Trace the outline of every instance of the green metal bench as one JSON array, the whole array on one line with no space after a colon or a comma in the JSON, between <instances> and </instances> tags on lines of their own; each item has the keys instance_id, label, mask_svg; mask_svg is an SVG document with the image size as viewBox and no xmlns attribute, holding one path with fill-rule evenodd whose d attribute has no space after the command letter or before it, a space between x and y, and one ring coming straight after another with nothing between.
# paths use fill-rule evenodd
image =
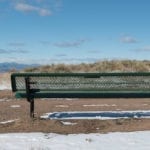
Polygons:
<instances>
[{"instance_id":1,"label":"green metal bench","mask_svg":"<svg viewBox=\"0 0 150 150\"><path fill-rule=\"evenodd\" d=\"M27 101L30 102L30 116L34 118L34 98L150 98L150 73L14 73L11 75L12 91L15 92L16 98L27 98Z\"/></svg>"}]
</instances>

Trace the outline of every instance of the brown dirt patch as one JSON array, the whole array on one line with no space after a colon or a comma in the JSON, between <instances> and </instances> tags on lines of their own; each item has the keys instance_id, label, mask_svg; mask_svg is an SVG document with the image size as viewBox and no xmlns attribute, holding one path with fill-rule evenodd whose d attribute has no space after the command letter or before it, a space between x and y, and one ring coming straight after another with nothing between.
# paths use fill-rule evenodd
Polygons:
<instances>
[{"instance_id":1,"label":"brown dirt patch","mask_svg":"<svg viewBox=\"0 0 150 150\"><path fill-rule=\"evenodd\" d=\"M5 124L0 123L0 133L15 132L51 132L64 134L75 133L101 133L121 131L122 132L129 131L133 131L150 130L150 119L127 119L105 120L43 120L39 118L43 114L48 112L61 111L90 111L107 110L105 111L112 110L150 110L150 99L73 99L75 100L67 99L39 99L35 100L35 113L36 119L30 119L29 114L29 103L24 99L15 99L11 91L7 90L2 90L4 91L0 91L0 122L8 121L13 119L15 121ZM64 125L62 121L75 123L77 124L71 125Z\"/></svg>"}]
</instances>

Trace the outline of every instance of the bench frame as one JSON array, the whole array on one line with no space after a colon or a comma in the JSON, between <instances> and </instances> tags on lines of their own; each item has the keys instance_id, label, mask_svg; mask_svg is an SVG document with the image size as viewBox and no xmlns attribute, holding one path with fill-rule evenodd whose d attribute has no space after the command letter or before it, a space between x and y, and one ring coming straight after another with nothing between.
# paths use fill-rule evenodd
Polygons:
<instances>
[{"instance_id":1,"label":"bench frame","mask_svg":"<svg viewBox=\"0 0 150 150\"><path fill-rule=\"evenodd\" d=\"M30 117L33 118L34 118L34 98L75 98L150 98L150 91L146 90L147 91L131 91L133 92L127 91L116 92L110 91L112 92L104 91L101 93L98 91L94 93L87 92L85 93L81 91L81 93L67 93L67 91L64 93L60 93L52 94L47 93L47 95L37 96L40 91L40 89L32 89L31 86L32 85L37 83L32 81L31 82L30 77L37 77L37 78L41 76L54 76L52 77L59 76L64 76L66 77L71 75L72 76L86 76L89 78L93 78L103 76L149 76L150 78L150 73L148 72L144 72L146 73L13 73L11 76L12 91L15 92L17 91L15 77L18 76L23 77L25 82L25 90L21 98L23 97L27 99L28 102L30 102Z\"/></svg>"}]
</instances>

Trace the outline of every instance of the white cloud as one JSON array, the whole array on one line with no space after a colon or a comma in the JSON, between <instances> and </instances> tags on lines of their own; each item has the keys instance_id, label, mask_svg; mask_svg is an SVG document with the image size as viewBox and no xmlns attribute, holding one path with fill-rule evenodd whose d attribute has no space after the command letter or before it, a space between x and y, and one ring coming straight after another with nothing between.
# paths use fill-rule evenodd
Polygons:
<instances>
[{"instance_id":1,"label":"white cloud","mask_svg":"<svg viewBox=\"0 0 150 150\"><path fill-rule=\"evenodd\" d=\"M40 8L38 11L41 16L47 16L52 15L52 12L50 10L46 9Z\"/></svg>"},{"instance_id":2,"label":"white cloud","mask_svg":"<svg viewBox=\"0 0 150 150\"><path fill-rule=\"evenodd\" d=\"M50 16L56 12L60 11L63 5L62 0L0 0L0 5L3 4L4 4L4 6L2 5L3 6L0 11L2 15L4 12L4 14L9 13L13 10L15 10L19 12L24 12L29 14L31 13L35 13L39 15L40 16Z\"/></svg>"},{"instance_id":3,"label":"white cloud","mask_svg":"<svg viewBox=\"0 0 150 150\"><path fill-rule=\"evenodd\" d=\"M29 52L25 50L10 50L4 49L0 49L0 54L8 54L17 53L21 53L24 54Z\"/></svg>"},{"instance_id":4,"label":"white cloud","mask_svg":"<svg viewBox=\"0 0 150 150\"><path fill-rule=\"evenodd\" d=\"M27 58L20 57L22 58L18 57L14 57L0 58L0 62L14 62L26 64L40 64L44 65L49 64L62 64L60 63L71 64L86 63L91 63L96 62L101 60L98 58L89 58L91 57L83 58L77 58L71 57L73 58L67 58L64 56L65 57L55 58L45 58L37 59L39 58L35 59Z\"/></svg>"},{"instance_id":5,"label":"white cloud","mask_svg":"<svg viewBox=\"0 0 150 150\"><path fill-rule=\"evenodd\" d=\"M80 39L82 40L71 41L67 41L54 43L54 46L62 48L65 48L76 47L80 46L87 41L89 40L86 39Z\"/></svg>"},{"instance_id":6,"label":"white cloud","mask_svg":"<svg viewBox=\"0 0 150 150\"><path fill-rule=\"evenodd\" d=\"M146 46L144 47L135 49L135 51L140 52L150 52L150 46Z\"/></svg>"},{"instance_id":7,"label":"white cloud","mask_svg":"<svg viewBox=\"0 0 150 150\"><path fill-rule=\"evenodd\" d=\"M62 1L63 0L55 0L54 6L57 11L61 10L62 6L63 6Z\"/></svg>"},{"instance_id":8,"label":"white cloud","mask_svg":"<svg viewBox=\"0 0 150 150\"><path fill-rule=\"evenodd\" d=\"M25 43L21 42L12 42L7 44L10 46L17 47L19 47L25 46Z\"/></svg>"},{"instance_id":9,"label":"white cloud","mask_svg":"<svg viewBox=\"0 0 150 150\"><path fill-rule=\"evenodd\" d=\"M61 53L63 54L56 54L55 57L66 57L68 55Z\"/></svg>"},{"instance_id":10,"label":"white cloud","mask_svg":"<svg viewBox=\"0 0 150 150\"><path fill-rule=\"evenodd\" d=\"M41 16L48 16L52 14L50 10L48 9L43 8L36 6L30 5L26 3L17 3L15 4L15 8L17 11L26 12L35 12L39 14Z\"/></svg>"},{"instance_id":11,"label":"white cloud","mask_svg":"<svg viewBox=\"0 0 150 150\"><path fill-rule=\"evenodd\" d=\"M95 54L97 54L101 52L97 50L96 50L89 50L88 53Z\"/></svg>"},{"instance_id":12,"label":"white cloud","mask_svg":"<svg viewBox=\"0 0 150 150\"><path fill-rule=\"evenodd\" d=\"M15 9L21 11L27 12L32 11L36 11L38 9L36 7L23 3L18 3L15 5Z\"/></svg>"},{"instance_id":13,"label":"white cloud","mask_svg":"<svg viewBox=\"0 0 150 150\"><path fill-rule=\"evenodd\" d=\"M137 39L133 38L135 37L127 36L122 36L120 39L121 42L124 43L137 43L138 42Z\"/></svg>"},{"instance_id":14,"label":"white cloud","mask_svg":"<svg viewBox=\"0 0 150 150\"><path fill-rule=\"evenodd\" d=\"M50 45L52 43L49 41L43 40L39 42L43 45Z\"/></svg>"}]
</instances>

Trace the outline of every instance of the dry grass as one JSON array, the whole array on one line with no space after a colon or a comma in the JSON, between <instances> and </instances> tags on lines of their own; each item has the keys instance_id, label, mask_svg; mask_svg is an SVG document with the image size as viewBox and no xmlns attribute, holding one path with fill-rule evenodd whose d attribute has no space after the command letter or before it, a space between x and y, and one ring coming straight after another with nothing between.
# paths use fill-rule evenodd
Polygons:
<instances>
[{"instance_id":1,"label":"dry grass","mask_svg":"<svg viewBox=\"0 0 150 150\"><path fill-rule=\"evenodd\" d=\"M107 61L100 61L95 63L87 64L89 63L73 64L68 64L70 65L64 64L57 64L47 65L39 67L29 68L25 69L24 72L58 72L56 73L65 72L100 72L149 72L150 70L150 61L146 61L128 60L113 60L109 61L105 60Z\"/></svg>"}]
</instances>

